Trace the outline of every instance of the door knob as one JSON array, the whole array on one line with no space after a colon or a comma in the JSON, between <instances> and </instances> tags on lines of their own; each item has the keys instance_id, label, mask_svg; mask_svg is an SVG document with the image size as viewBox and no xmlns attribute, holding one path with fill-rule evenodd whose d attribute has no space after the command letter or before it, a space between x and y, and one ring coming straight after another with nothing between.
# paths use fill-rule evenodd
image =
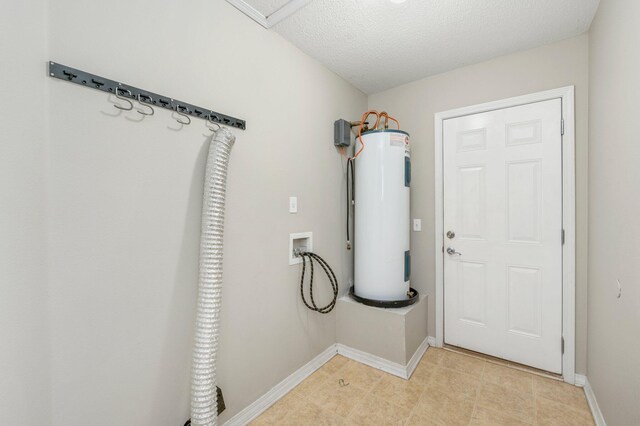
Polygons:
<instances>
[{"instance_id":1,"label":"door knob","mask_svg":"<svg viewBox=\"0 0 640 426\"><path fill-rule=\"evenodd\" d=\"M448 237L446 238L453 239L455 236L455 232L451 231L447 231L446 236Z\"/></svg>"},{"instance_id":2,"label":"door knob","mask_svg":"<svg viewBox=\"0 0 640 426\"><path fill-rule=\"evenodd\" d=\"M452 247L448 247L446 250L449 255L457 255L461 256L463 254L459 252L458 252Z\"/></svg>"}]
</instances>

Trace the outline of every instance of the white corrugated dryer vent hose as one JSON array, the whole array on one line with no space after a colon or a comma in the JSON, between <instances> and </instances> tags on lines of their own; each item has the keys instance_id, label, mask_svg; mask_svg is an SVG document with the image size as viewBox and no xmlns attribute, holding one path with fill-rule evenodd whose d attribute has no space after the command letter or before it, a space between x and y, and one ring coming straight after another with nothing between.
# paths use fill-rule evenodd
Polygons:
<instances>
[{"instance_id":1,"label":"white corrugated dryer vent hose","mask_svg":"<svg viewBox=\"0 0 640 426\"><path fill-rule=\"evenodd\" d=\"M223 279L223 242L227 170L231 149L235 141L235 136L226 128L222 127L214 134L210 143L205 176L202 215L199 269L199 278L195 340L193 351L191 381L191 425L196 426L215 426L217 422L216 367L216 354L218 345L219 325Z\"/></svg>"}]
</instances>

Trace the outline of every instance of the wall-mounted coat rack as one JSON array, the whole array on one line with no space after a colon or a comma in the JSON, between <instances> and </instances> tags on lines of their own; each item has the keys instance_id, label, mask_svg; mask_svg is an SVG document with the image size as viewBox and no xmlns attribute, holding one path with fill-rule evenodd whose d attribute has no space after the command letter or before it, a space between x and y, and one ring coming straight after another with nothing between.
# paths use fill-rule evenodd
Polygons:
<instances>
[{"instance_id":1,"label":"wall-mounted coat rack","mask_svg":"<svg viewBox=\"0 0 640 426\"><path fill-rule=\"evenodd\" d=\"M67 81L83 86L99 90L108 93L114 94L122 98L128 98L135 101L141 101L146 104L167 109L183 114L244 130L246 129L246 121L220 113L169 97L152 92L106 78L67 66L53 62L49 62L49 76Z\"/></svg>"}]
</instances>

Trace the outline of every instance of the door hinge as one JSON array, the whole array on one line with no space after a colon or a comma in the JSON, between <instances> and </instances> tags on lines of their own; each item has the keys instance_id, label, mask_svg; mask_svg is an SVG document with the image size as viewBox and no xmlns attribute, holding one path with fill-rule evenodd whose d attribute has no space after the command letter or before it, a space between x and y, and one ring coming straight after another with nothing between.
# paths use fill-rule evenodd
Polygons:
<instances>
[{"instance_id":1,"label":"door hinge","mask_svg":"<svg viewBox=\"0 0 640 426\"><path fill-rule=\"evenodd\" d=\"M561 351L563 355L565 351L565 344L564 337L562 337L561 340Z\"/></svg>"},{"instance_id":2,"label":"door hinge","mask_svg":"<svg viewBox=\"0 0 640 426\"><path fill-rule=\"evenodd\" d=\"M442 246L441 249L444 254L444 246Z\"/></svg>"},{"instance_id":3,"label":"door hinge","mask_svg":"<svg viewBox=\"0 0 640 426\"><path fill-rule=\"evenodd\" d=\"M566 230L562 229L561 234L561 240L563 246L565 243L565 231Z\"/></svg>"},{"instance_id":4,"label":"door hinge","mask_svg":"<svg viewBox=\"0 0 640 426\"><path fill-rule=\"evenodd\" d=\"M564 119L561 119L561 135L564 135L565 131Z\"/></svg>"}]
</instances>

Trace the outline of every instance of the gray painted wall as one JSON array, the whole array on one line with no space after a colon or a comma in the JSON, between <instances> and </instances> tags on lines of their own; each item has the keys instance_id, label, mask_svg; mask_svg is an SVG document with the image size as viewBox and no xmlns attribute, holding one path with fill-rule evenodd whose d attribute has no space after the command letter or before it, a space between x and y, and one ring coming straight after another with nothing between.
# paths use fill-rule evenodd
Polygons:
<instances>
[{"instance_id":1,"label":"gray painted wall","mask_svg":"<svg viewBox=\"0 0 640 426\"><path fill-rule=\"evenodd\" d=\"M107 7L79 0L58 0L50 11L49 32L51 59L248 120L247 132L238 131L229 171L224 269L225 277L218 372L227 407L219 421L225 421L335 342L335 316L311 313L301 303L298 291L300 266L288 266L288 233L314 231L314 249L330 263L343 286L350 272L343 248L344 198L343 161L333 146L333 121L339 117L357 117L366 107L366 96L271 31L264 30L223 0L161 1L111 1ZM65 426L80 418L92 425L182 425L188 416L190 358L195 311L202 188L208 132L200 119L181 129L165 110L143 120L135 111L119 115L105 94L50 78L50 136L48 181L50 190L49 239L51 301L53 426ZM299 196L299 214L288 214L289 195ZM325 284L319 276L318 289Z\"/></svg>"},{"instance_id":2,"label":"gray painted wall","mask_svg":"<svg viewBox=\"0 0 640 426\"><path fill-rule=\"evenodd\" d=\"M608 426L640 425L640 223L638 219L640 210L640 142L637 129L640 110L640 27L640 2L633 0L602 0L590 33L589 190L589 233L588 376ZM616 279L622 283L622 294L619 300Z\"/></svg>"},{"instance_id":3,"label":"gray painted wall","mask_svg":"<svg viewBox=\"0 0 640 426\"><path fill-rule=\"evenodd\" d=\"M434 137L433 120L434 113L460 107L571 85L576 85L576 209L577 213L576 342L576 372L585 374L586 370L587 296L587 173L588 151L587 141L588 89L588 38L586 34L557 43L491 60L413 82L393 89L369 96L369 108L384 109L400 120L402 128L411 134L413 168L411 214L413 218L423 218L423 232L412 232L412 286L420 291L429 294L429 335L435 336L435 260L434 149Z\"/></svg>"},{"instance_id":4,"label":"gray painted wall","mask_svg":"<svg viewBox=\"0 0 640 426\"><path fill-rule=\"evenodd\" d=\"M0 425L46 425L50 414L49 381L50 375L46 276L44 248L45 202L44 182L46 127L46 2L42 0L24 2L16 1L0 2L0 118Z\"/></svg>"}]
</instances>

